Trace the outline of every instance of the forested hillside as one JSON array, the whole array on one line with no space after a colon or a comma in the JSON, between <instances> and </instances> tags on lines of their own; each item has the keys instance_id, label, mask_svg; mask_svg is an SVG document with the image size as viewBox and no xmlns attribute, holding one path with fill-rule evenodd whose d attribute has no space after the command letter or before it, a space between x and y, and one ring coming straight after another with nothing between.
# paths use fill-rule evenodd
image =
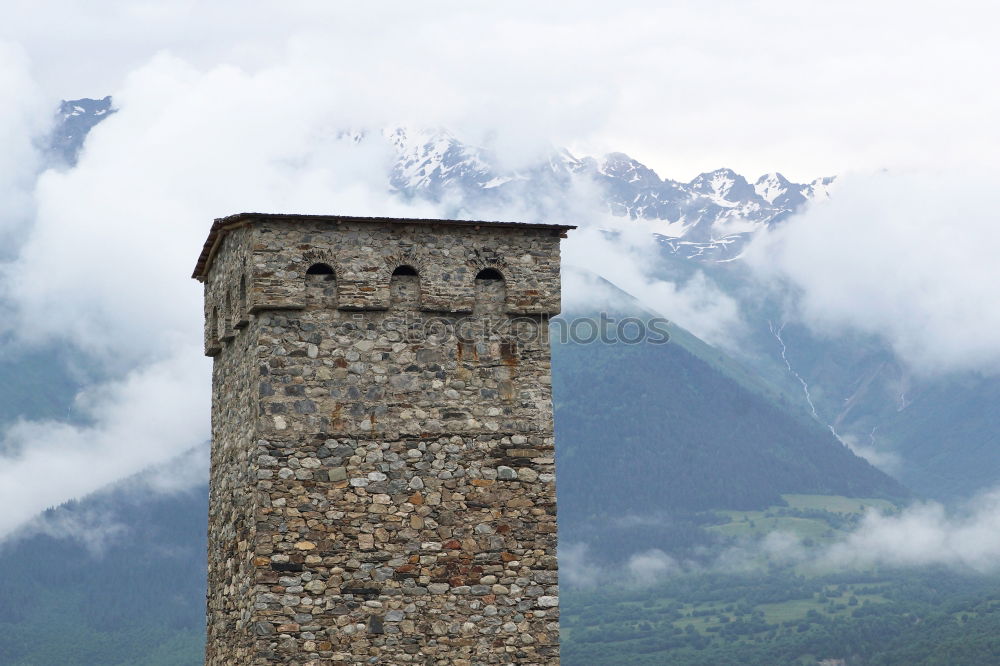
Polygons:
<instances>
[{"instance_id":1,"label":"forested hillside","mask_svg":"<svg viewBox=\"0 0 1000 666\"><path fill-rule=\"evenodd\" d=\"M68 665L192 665L201 663L204 637L204 617L207 487L202 486L193 492L160 496L137 493L128 481L121 488L49 511L43 519L51 531L13 539L0 546L0 664L33 666Z\"/></svg>"},{"instance_id":2,"label":"forested hillside","mask_svg":"<svg viewBox=\"0 0 1000 666\"><path fill-rule=\"evenodd\" d=\"M909 490L850 451L820 425L758 380L737 381L739 365L717 349L711 359L685 331L672 326L673 338L667 345L648 341L637 344L566 343L554 345L553 352L561 536L564 543L585 543L594 555L607 561L619 561L642 549L655 548L678 555L690 556L693 550L716 542L702 527L713 522L712 509L752 509L783 504L782 493L806 493L901 500L909 497Z\"/></svg>"},{"instance_id":3,"label":"forested hillside","mask_svg":"<svg viewBox=\"0 0 1000 666\"><path fill-rule=\"evenodd\" d=\"M676 344L568 344L554 347L554 384L563 512L620 515L636 511L637 507L701 510L717 507L756 508L776 503L781 493L808 493L871 497L905 498L909 493L889 477L855 455L818 424L788 413L783 407L743 387ZM628 481L628 493L614 492L624 479Z\"/></svg>"},{"instance_id":4,"label":"forested hillside","mask_svg":"<svg viewBox=\"0 0 1000 666\"><path fill-rule=\"evenodd\" d=\"M625 589L568 590L565 594L563 661L564 666L737 666L815 666L820 663L850 666L977 666L1000 663L1000 580L995 576L960 574L947 570L892 570L833 574L808 578L778 567L769 571L740 574L708 573L675 578L656 585Z\"/></svg>"}]
</instances>

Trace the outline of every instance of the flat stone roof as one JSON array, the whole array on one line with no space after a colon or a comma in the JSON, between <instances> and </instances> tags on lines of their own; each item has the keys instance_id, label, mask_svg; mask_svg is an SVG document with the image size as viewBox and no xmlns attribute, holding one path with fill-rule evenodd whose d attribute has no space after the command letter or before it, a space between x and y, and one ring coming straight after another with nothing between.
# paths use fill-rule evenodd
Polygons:
<instances>
[{"instance_id":1,"label":"flat stone roof","mask_svg":"<svg viewBox=\"0 0 1000 666\"><path fill-rule=\"evenodd\" d=\"M540 229L551 230L563 236L566 231L578 228L574 225L568 225L499 221L484 221L414 218L366 217L339 215L317 215L243 212L215 219L200 254L192 276L202 282L210 269L217 248L228 231L262 220L296 222L327 222L335 224L346 222L411 225L415 224L466 227L488 226L493 228L524 229Z\"/></svg>"}]
</instances>

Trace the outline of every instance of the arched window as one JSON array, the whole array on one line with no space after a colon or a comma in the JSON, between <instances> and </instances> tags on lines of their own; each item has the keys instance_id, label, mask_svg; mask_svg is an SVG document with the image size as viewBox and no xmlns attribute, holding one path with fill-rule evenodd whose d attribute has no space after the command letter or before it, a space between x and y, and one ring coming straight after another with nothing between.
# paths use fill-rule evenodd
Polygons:
<instances>
[{"instance_id":1,"label":"arched window","mask_svg":"<svg viewBox=\"0 0 1000 666\"><path fill-rule=\"evenodd\" d=\"M486 268L479 271L475 278L475 295L474 314L500 314L505 311L506 299L506 284L503 276L496 268Z\"/></svg>"},{"instance_id":2,"label":"arched window","mask_svg":"<svg viewBox=\"0 0 1000 666\"><path fill-rule=\"evenodd\" d=\"M242 328L248 324L248 311L247 300L246 279L246 275L241 275L240 279L238 297L238 312L235 313L235 327Z\"/></svg>"},{"instance_id":3,"label":"arched window","mask_svg":"<svg viewBox=\"0 0 1000 666\"><path fill-rule=\"evenodd\" d=\"M211 325L210 329L211 343L217 346L221 339L222 333L220 326L219 310L217 306L213 307Z\"/></svg>"},{"instance_id":4,"label":"arched window","mask_svg":"<svg viewBox=\"0 0 1000 666\"><path fill-rule=\"evenodd\" d=\"M486 268L478 272L475 278L477 280L504 280L502 274L497 270L493 268Z\"/></svg>"},{"instance_id":5,"label":"arched window","mask_svg":"<svg viewBox=\"0 0 1000 666\"><path fill-rule=\"evenodd\" d=\"M307 268L306 274L312 276L333 276L334 274L332 267L325 263L316 263Z\"/></svg>"},{"instance_id":6,"label":"arched window","mask_svg":"<svg viewBox=\"0 0 1000 666\"><path fill-rule=\"evenodd\" d=\"M231 292L227 290L225 297L225 302L220 323L220 329L219 336L221 340L231 340L234 336L234 331L232 326L234 319L234 315L232 307L232 297Z\"/></svg>"},{"instance_id":7,"label":"arched window","mask_svg":"<svg viewBox=\"0 0 1000 666\"><path fill-rule=\"evenodd\" d=\"M314 263L307 269L305 277L306 285L306 297L307 305L318 307L330 307L335 306L336 296L336 278L333 268L325 263Z\"/></svg>"},{"instance_id":8,"label":"arched window","mask_svg":"<svg viewBox=\"0 0 1000 666\"><path fill-rule=\"evenodd\" d=\"M418 306L420 301L420 280L418 272L412 265L402 265L393 270L390 280L390 297L391 303L394 307L413 308Z\"/></svg>"}]
</instances>

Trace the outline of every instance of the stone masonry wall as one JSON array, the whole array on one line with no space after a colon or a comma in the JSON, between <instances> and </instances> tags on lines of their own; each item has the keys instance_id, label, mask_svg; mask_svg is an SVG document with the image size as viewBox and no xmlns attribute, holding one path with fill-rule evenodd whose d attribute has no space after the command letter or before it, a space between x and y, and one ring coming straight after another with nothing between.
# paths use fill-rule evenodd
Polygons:
<instances>
[{"instance_id":1,"label":"stone masonry wall","mask_svg":"<svg viewBox=\"0 0 1000 666\"><path fill-rule=\"evenodd\" d=\"M240 313L239 285L249 256L249 228L228 235L226 260L215 266L213 298L206 298L206 341L206 351L217 354L213 367L212 439L209 517L207 663L251 663L254 645L250 631L252 608L247 602L255 583L252 546L256 532L257 494L247 491L255 484L250 457L253 449L256 414L254 372L247 361L256 355L256 335L246 330L248 319ZM223 307L227 297L236 304L228 314ZM235 301L231 289L223 294L222 286L237 285Z\"/></svg>"},{"instance_id":2,"label":"stone masonry wall","mask_svg":"<svg viewBox=\"0 0 1000 666\"><path fill-rule=\"evenodd\" d=\"M206 281L206 354L215 355L207 658L209 664L558 664L558 598L554 459L547 318L559 310L558 233L553 230L360 222L337 224L261 220L225 235Z\"/></svg>"}]
</instances>

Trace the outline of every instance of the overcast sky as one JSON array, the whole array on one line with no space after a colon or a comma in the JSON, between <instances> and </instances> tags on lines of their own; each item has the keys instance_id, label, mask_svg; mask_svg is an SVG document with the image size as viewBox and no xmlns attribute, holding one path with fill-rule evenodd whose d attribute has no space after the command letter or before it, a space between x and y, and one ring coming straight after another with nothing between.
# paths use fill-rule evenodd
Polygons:
<instances>
[{"instance_id":1,"label":"overcast sky","mask_svg":"<svg viewBox=\"0 0 1000 666\"><path fill-rule=\"evenodd\" d=\"M99 96L120 92L132 72L163 50L203 71L227 63L252 73L289 58L309 60L344 97L342 104L362 111L377 108L387 118L445 122L473 132L486 126L517 129L518 139L508 138L513 157L545 140L567 144L584 152L623 150L656 168L664 176L687 179L702 171L725 165L752 176L777 169L798 180L862 169L991 160L987 145L997 140L996 3L960 1L948 3L843 0L839 2L763 1L671 2L475 3L439 0L419 3L335 3L324 0L177 2L138 0L52 1L6 0L0 38L23 47L44 98Z\"/></svg>"}]
</instances>

